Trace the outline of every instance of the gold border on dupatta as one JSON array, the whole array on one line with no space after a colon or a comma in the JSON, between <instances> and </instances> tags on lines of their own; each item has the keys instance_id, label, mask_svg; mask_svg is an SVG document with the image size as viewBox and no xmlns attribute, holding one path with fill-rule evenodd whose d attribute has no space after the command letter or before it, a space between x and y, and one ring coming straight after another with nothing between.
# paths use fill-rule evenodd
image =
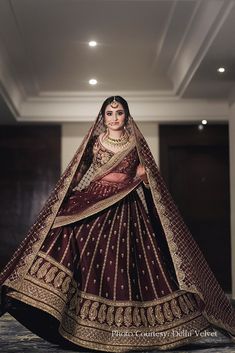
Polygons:
<instances>
[{"instance_id":1,"label":"gold border on dupatta","mask_svg":"<svg viewBox=\"0 0 235 353\"><path fill-rule=\"evenodd\" d=\"M68 224L78 221L93 215L111 206L122 199L138 186L142 181L143 180L137 180L127 189L115 195L102 200L91 206L82 212L78 214L66 216L59 216L55 218L55 221L51 228L53 229L54 228Z\"/></svg>"}]
</instances>

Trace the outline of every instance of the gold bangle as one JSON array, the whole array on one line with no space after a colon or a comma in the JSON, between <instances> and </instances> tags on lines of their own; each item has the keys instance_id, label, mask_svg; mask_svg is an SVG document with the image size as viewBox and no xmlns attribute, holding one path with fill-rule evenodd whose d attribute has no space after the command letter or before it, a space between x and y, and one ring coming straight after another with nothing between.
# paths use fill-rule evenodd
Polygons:
<instances>
[{"instance_id":1,"label":"gold bangle","mask_svg":"<svg viewBox=\"0 0 235 353\"><path fill-rule=\"evenodd\" d=\"M143 181L145 187L149 189L150 187L149 183L147 183Z\"/></svg>"}]
</instances>

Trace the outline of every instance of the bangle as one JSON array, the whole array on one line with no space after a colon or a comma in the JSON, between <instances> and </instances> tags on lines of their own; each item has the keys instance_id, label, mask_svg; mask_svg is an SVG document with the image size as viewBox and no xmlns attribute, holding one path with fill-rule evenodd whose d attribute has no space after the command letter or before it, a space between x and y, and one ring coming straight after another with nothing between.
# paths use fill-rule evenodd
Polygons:
<instances>
[{"instance_id":1,"label":"bangle","mask_svg":"<svg viewBox=\"0 0 235 353\"><path fill-rule=\"evenodd\" d=\"M149 189L150 187L149 183L147 183L143 181L145 187Z\"/></svg>"}]
</instances>

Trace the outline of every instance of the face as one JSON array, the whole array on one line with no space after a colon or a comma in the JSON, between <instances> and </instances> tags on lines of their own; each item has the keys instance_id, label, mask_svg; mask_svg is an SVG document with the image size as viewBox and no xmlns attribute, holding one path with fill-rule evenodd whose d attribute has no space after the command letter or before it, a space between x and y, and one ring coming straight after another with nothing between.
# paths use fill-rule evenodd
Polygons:
<instances>
[{"instance_id":1,"label":"face","mask_svg":"<svg viewBox=\"0 0 235 353\"><path fill-rule=\"evenodd\" d=\"M104 119L106 126L111 130L121 130L124 128L125 122L125 113L122 104L119 103L117 107L116 108L112 108L111 105L108 105L105 110L105 114Z\"/></svg>"}]
</instances>

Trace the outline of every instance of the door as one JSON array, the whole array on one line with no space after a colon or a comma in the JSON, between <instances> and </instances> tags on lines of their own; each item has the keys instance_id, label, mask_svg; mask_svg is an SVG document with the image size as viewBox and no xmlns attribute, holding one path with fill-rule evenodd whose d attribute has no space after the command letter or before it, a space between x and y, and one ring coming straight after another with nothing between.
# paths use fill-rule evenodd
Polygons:
<instances>
[{"instance_id":1,"label":"door","mask_svg":"<svg viewBox=\"0 0 235 353\"><path fill-rule=\"evenodd\" d=\"M60 175L61 137L60 126L24 125L22 126L1 126L0 133L0 160L1 164L0 183L0 193L1 197L0 210L0 227L1 231L0 244L0 270L4 266L17 247L26 235L29 229L54 186Z\"/></svg>"},{"instance_id":2,"label":"door","mask_svg":"<svg viewBox=\"0 0 235 353\"><path fill-rule=\"evenodd\" d=\"M211 268L221 285L226 292L231 292L231 266L230 243L230 210L229 187L229 162L228 129L228 125L207 125L200 131L197 125L160 125L160 166L161 172L168 186L169 190L179 209L194 238L198 244Z\"/></svg>"}]
</instances>

